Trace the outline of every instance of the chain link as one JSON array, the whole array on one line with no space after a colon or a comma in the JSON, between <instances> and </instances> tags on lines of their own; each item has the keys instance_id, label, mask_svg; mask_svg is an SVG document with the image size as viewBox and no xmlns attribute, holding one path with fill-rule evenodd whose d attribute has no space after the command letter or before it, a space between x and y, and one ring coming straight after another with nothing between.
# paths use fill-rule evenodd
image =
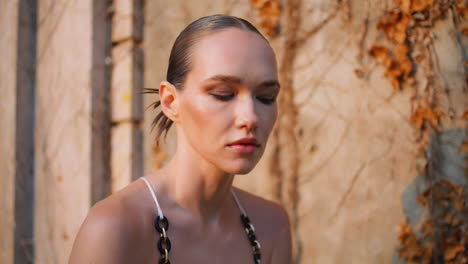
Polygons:
<instances>
[{"instance_id":1,"label":"chain link","mask_svg":"<svg viewBox=\"0 0 468 264\"><path fill-rule=\"evenodd\" d=\"M163 218L157 216L154 222L154 226L156 230L160 235L160 237L157 243L158 251L160 252L161 256L160 261L159 259L159 264L170 264L169 257L169 253L171 249L171 244L170 240L167 236L167 231L169 227L169 224L167 219L164 215Z\"/></svg>"},{"instance_id":2,"label":"chain link","mask_svg":"<svg viewBox=\"0 0 468 264\"><path fill-rule=\"evenodd\" d=\"M160 235L160 237L157 244L158 250L160 253L161 257L158 264L170 264L169 255L171 248L171 242L167 235L167 231L169 227L168 219L164 215L161 219L161 217L157 216L154 222L154 226L156 230ZM257 264L261 264L261 244L257 239L255 233L255 229L247 215L241 214L240 218L244 226L244 229L252 247L254 263Z\"/></svg>"},{"instance_id":3,"label":"chain link","mask_svg":"<svg viewBox=\"0 0 468 264\"><path fill-rule=\"evenodd\" d=\"M257 239L255 233L255 229L253 225L252 225L248 216L244 214L241 214L240 218L244 226L244 229L250 242L252 247L254 263L256 264L260 264L261 262L261 250L260 252L261 247L260 243Z\"/></svg>"}]
</instances>

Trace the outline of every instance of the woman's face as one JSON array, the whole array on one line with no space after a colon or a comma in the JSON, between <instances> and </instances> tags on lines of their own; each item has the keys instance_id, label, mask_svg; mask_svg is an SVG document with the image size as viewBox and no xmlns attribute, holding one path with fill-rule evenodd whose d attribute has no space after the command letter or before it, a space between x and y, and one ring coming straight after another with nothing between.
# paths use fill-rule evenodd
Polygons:
<instances>
[{"instance_id":1,"label":"woman's face","mask_svg":"<svg viewBox=\"0 0 468 264\"><path fill-rule=\"evenodd\" d=\"M245 174L252 170L263 154L268 137L276 120L277 112L276 98L279 91L276 63L274 54L267 42L255 33L234 28L229 28L203 37L192 47L190 60L192 64L191 70L188 74L183 88L179 93L179 116L178 129L183 131L184 139L201 160L209 163L226 172L234 174Z\"/></svg>"}]
</instances>

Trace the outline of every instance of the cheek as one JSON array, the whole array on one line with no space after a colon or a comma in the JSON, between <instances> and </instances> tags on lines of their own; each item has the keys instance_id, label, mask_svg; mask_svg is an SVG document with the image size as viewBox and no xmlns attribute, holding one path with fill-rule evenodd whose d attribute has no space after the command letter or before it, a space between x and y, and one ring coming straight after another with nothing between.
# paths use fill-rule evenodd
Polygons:
<instances>
[{"instance_id":1,"label":"cheek","mask_svg":"<svg viewBox=\"0 0 468 264\"><path fill-rule=\"evenodd\" d=\"M209 97L201 95L191 96L190 100L184 101L181 105L181 125L183 126L187 136L196 140L203 138L209 138L214 141L214 137L218 138L223 135L218 135L225 126L226 122L229 120L225 109L220 108L219 104L214 103Z\"/></svg>"},{"instance_id":2,"label":"cheek","mask_svg":"<svg viewBox=\"0 0 468 264\"><path fill-rule=\"evenodd\" d=\"M193 126L193 125L204 124L209 120L208 115L209 117L209 109L206 107L201 107L199 106L203 103L197 103L197 101L195 97L194 99L189 102L187 102L181 107L182 117L181 123L185 125L186 124Z\"/></svg>"}]
</instances>

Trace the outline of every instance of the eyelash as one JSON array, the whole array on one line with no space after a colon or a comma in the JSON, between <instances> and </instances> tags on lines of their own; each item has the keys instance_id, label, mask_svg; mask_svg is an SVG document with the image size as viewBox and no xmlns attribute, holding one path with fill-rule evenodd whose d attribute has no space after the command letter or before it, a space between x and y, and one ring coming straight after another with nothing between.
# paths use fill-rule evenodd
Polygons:
<instances>
[{"instance_id":1,"label":"eyelash","mask_svg":"<svg viewBox=\"0 0 468 264\"><path fill-rule=\"evenodd\" d=\"M257 97L257 101L258 100L264 104L268 105L272 104L276 101L276 97L269 98L265 97Z\"/></svg>"},{"instance_id":2,"label":"eyelash","mask_svg":"<svg viewBox=\"0 0 468 264\"><path fill-rule=\"evenodd\" d=\"M273 104L276 100L276 96L272 98L262 97L256 97L260 102L266 105L268 105ZM226 101L230 100L234 97L233 93L232 95L226 95L210 94L217 99L222 101Z\"/></svg>"}]
</instances>

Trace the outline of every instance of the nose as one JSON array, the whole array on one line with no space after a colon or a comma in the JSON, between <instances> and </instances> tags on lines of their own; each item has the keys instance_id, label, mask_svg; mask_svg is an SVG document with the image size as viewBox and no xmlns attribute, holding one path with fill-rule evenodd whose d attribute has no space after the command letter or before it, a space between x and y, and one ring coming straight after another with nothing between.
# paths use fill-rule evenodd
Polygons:
<instances>
[{"instance_id":1,"label":"nose","mask_svg":"<svg viewBox=\"0 0 468 264\"><path fill-rule=\"evenodd\" d=\"M253 96L246 96L240 100L238 100L236 120L236 127L240 128L241 129L245 129L249 132L253 132L257 129L258 125L258 116L256 112L254 98L251 97Z\"/></svg>"}]
</instances>

